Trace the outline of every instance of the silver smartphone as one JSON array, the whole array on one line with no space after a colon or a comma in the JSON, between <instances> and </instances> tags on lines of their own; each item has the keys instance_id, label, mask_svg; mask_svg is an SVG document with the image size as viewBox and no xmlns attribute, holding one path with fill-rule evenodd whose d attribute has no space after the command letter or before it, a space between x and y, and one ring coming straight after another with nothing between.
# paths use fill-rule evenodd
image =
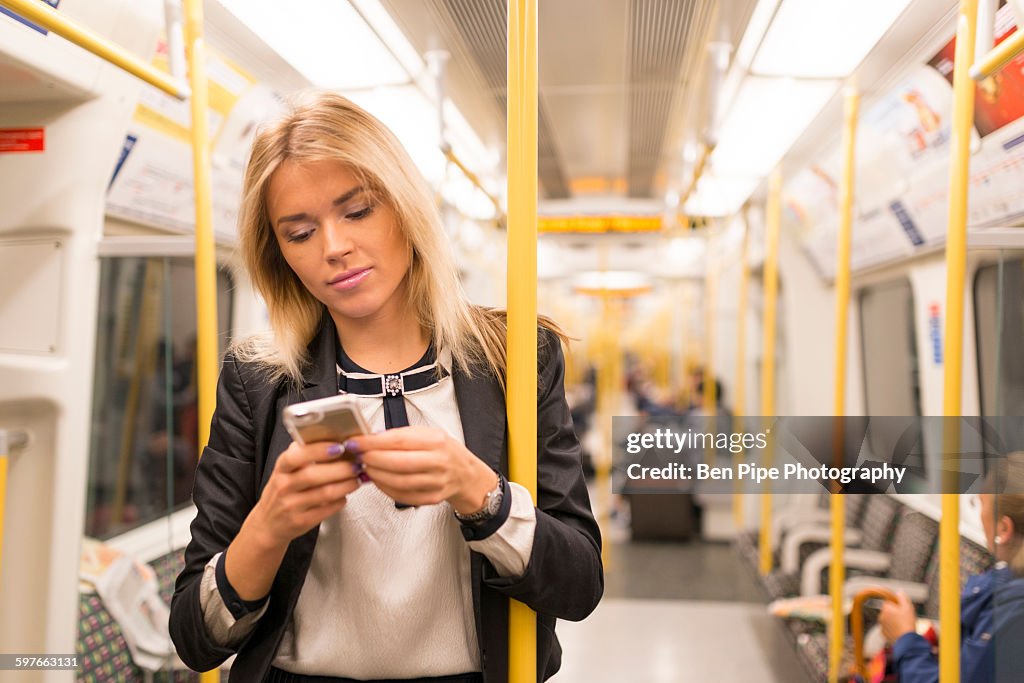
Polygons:
<instances>
[{"instance_id":1,"label":"silver smartphone","mask_svg":"<svg viewBox=\"0 0 1024 683\"><path fill-rule=\"evenodd\" d=\"M284 408L282 417L285 428L295 441L304 444L327 441L341 443L354 436L369 433L369 429L354 398L344 395L338 395L290 405Z\"/></svg>"}]
</instances>

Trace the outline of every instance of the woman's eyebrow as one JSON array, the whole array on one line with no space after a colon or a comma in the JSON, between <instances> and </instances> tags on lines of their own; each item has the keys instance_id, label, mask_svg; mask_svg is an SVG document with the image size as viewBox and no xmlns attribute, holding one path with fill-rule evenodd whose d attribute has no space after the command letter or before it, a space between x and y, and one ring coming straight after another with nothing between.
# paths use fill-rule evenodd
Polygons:
<instances>
[{"instance_id":1,"label":"woman's eyebrow","mask_svg":"<svg viewBox=\"0 0 1024 683\"><path fill-rule=\"evenodd\" d=\"M361 185L353 188L343 194L331 203L335 206L342 205L366 189Z\"/></svg>"},{"instance_id":2,"label":"woman's eyebrow","mask_svg":"<svg viewBox=\"0 0 1024 683\"><path fill-rule=\"evenodd\" d=\"M332 206L338 206L343 204L365 190L364 186L358 186L347 191L332 202ZM299 213L282 217L277 220L277 225L280 226L284 223L306 220L309 214L303 213Z\"/></svg>"}]
</instances>

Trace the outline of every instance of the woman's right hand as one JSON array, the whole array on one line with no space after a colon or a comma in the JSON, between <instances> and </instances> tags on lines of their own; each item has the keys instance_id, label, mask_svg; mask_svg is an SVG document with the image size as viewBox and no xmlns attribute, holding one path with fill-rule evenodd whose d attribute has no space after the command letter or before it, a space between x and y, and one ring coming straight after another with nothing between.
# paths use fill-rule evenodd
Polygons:
<instances>
[{"instance_id":1,"label":"woman's right hand","mask_svg":"<svg viewBox=\"0 0 1024 683\"><path fill-rule=\"evenodd\" d=\"M358 476L360 469L353 461L340 459L341 445L325 442L303 445L294 441L277 459L272 473L254 509L250 521L265 539L275 545L285 546L345 506L347 495L359 488Z\"/></svg>"}]
</instances>

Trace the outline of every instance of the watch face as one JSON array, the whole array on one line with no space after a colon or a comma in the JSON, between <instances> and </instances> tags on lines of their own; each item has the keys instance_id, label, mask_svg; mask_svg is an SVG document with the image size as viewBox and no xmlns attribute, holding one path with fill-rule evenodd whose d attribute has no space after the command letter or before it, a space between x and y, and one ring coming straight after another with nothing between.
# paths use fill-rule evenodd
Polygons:
<instances>
[{"instance_id":1,"label":"watch face","mask_svg":"<svg viewBox=\"0 0 1024 683\"><path fill-rule=\"evenodd\" d=\"M488 494L487 501L485 508L488 518L494 517L500 509L503 495L503 492L499 485L498 489L492 493Z\"/></svg>"},{"instance_id":2,"label":"watch face","mask_svg":"<svg viewBox=\"0 0 1024 683\"><path fill-rule=\"evenodd\" d=\"M476 512L466 515L460 515L456 513L457 517L464 522L479 523L485 522L495 517L500 509L503 496L503 489L500 481L498 487L487 494L483 508Z\"/></svg>"}]
</instances>

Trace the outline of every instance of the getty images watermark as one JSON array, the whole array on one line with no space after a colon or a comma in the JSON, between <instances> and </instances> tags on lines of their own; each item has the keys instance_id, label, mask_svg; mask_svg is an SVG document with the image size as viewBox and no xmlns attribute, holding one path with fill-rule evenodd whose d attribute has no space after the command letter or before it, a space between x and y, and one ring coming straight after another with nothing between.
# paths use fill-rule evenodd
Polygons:
<instances>
[{"instance_id":1,"label":"getty images watermark","mask_svg":"<svg viewBox=\"0 0 1024 683\"><path fill-rule=\"evenodd\" d=\"M854 493L977 493L991 465L1011 452L1024 450L1024 417L977 418L907 417L775 417L681 416L677 417L615 417L613 421L613 490L617 493L761 493L765 492L818 493L827 490Z\"/></svg>"}]
</instances>

